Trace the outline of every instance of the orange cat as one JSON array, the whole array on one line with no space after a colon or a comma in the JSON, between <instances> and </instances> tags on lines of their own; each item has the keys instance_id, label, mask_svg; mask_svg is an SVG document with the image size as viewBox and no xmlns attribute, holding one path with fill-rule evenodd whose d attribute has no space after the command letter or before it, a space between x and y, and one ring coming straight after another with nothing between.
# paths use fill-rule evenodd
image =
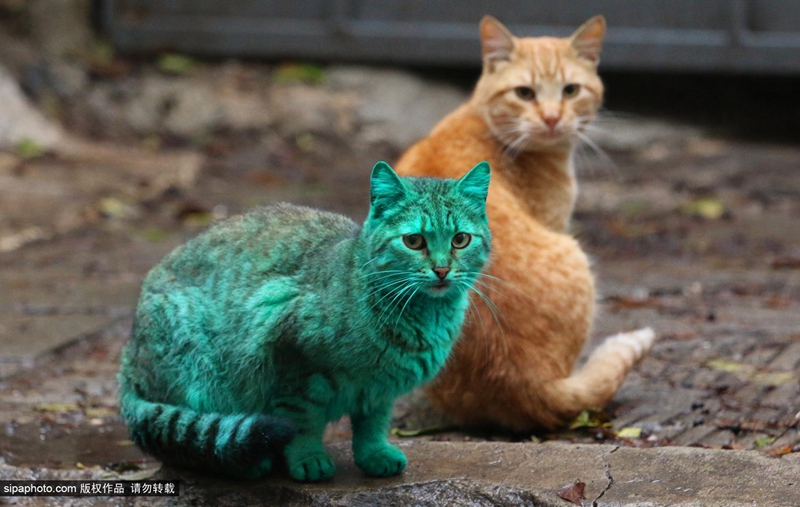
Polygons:
<instances>
[{"instance_id":1,"label":"orange cat","mask_svg":"<svg viewBox=\"0 0 800 507\"><path fill-rule=\"evenodd\" d=\"M442 120L427 138L414 145L397 163L398 174L414 176L461 177L463 169L488 159L493 171L487 207L493 238L493 259L479 288L492 303L474 297L473 313L445 369L427 389L433 402L459 423L473 425L497 425L521 432L540 427L551 429L570 421L583 409L602 406L612 399L629 370L650 348L655 337L650 329L613 336L594 351L583 368L573 374L573 367L591 331L595 307L594 281L586 255L567 231L577 192L572 160L574 141L602 104L603 87L596 71L605 30L605 19L599 15L586 22L569 38L516 38L495 19L486 15L480 26L484 69L471 100Z\"/></svg>"}]
</instances>

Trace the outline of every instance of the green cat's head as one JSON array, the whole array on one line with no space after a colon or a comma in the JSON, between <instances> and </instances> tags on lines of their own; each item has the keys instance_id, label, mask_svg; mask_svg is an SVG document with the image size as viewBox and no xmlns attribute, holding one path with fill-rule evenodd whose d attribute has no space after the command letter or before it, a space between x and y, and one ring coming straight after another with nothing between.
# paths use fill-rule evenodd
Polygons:
<instances>
[{"instance_id":1,"label":"green cat's head","mask_svg":"<svg viewBox=\"0 0 800 507\"><path fill-rule=\"evenodd\" d=\"M399 298L416 294L438 297L464 294L471 286L489 258L491 240L486 211L486 201L490 178L490 170L488 162L481 162L459 180L426 178L400 178L386 162L378 162L373 169L371 177L371 203L370 212L365 224L371 260L367 267L373 274L372 279L391 294L397 293Z\"/></svg>"}]
</instances>

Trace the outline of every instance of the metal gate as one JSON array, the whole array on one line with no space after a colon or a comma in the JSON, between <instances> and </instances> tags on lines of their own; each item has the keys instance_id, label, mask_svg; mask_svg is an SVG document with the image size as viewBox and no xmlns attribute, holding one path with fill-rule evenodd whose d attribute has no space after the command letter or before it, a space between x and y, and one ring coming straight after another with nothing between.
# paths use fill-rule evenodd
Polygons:
<instances>
[{"instance_id":1,"label":"metal gate","mask_svg":"<svg viewBox=\"0 0 800 507\"><path fill-rule=\"evenodd\" d=\"M800 2L789 0L530 0L495 0L490 2L470 0L102 0L102 21L117 47L126 52L151 52L169 50L202 55L327 60L339 60L460 66L479 66L478 23L483 14L493 14L518 36L567 35L594 14L604 14L610 26L603 54L603 68L790 73L800 73Z\"/></svg>"}]
</instances>

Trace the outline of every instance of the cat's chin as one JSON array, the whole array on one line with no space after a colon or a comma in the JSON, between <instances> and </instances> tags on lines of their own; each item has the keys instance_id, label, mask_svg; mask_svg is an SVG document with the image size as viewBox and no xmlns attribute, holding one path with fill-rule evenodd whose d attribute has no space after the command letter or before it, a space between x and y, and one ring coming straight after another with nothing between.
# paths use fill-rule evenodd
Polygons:
<instances>
[{"instance_id":1,"label":"cat's chin","mask_svg":"<svg viewBox=\"0 0 800 507\"><path fill-rule=\"evenodd\" d=\"M426 288L426 294L431 297L438 298L444 297L452 294L455 290L452 283L445 282L432 285Z\"/></svg>"},{"instance_id":2,"label":"cat's chin","mask_svg":"<svg viewBox=\"0 0 800 507\"><path fill-rule=\"evenodd\" d=\"M528 151L536 151L544 149L561 148L569 149L572 143L574 136L571 132L543 132L534 134L523 150Z\"/></svg>"},{"instance_id":3,"label":"cat's chin","mask_svg":"<svg viewBox=\"0 0 800 507\"><path fill-rule=\"evenodd\" d=\"M514 145L513 141L508 142L498 138L509 150L514 146L514 152L519 153L558 150L570 150L575 136L569 132L557 132L553 133L547 132L536 132L524 145Z\"/></svg>"}]
</instances>

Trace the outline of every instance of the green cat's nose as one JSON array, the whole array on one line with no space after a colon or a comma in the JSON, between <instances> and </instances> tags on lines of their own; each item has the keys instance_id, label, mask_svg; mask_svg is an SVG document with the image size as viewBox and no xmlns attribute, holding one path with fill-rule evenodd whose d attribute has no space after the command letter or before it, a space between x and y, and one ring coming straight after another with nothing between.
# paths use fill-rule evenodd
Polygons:
<instances>
[{"instance_id":1,"label":"green cat's nose","mask_svg":"<svg viewBox=\"0 0 800 507\"><path fill-rule=\"evenodd\" d=\"M433 270L436 274L440 280L444 280L447 274L450 270L450 268L448 267L437 267L433 268Z\"/></svg>"}]
</instances>

